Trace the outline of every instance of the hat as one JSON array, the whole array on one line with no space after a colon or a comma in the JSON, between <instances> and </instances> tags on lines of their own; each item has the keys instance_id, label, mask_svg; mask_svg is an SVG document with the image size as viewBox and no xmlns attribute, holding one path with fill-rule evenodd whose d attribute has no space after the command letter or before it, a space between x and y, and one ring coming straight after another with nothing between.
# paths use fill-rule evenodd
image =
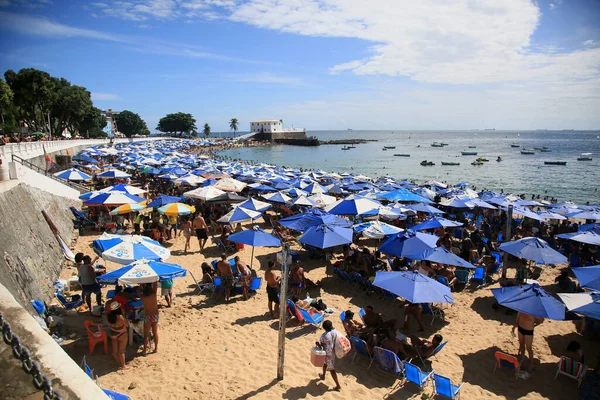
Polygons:
<instances>
[{"instance_id":1,"label":"hat","mask_svg":"<svg viewBox=\"0 0 600 400\"><path fill-rule=\"evenodd\" d=\"M120 308L121 307L120 303L116 301L112 301L110 305L111 312L112 311L114 311Z\"/></svg>"}]
</instances>

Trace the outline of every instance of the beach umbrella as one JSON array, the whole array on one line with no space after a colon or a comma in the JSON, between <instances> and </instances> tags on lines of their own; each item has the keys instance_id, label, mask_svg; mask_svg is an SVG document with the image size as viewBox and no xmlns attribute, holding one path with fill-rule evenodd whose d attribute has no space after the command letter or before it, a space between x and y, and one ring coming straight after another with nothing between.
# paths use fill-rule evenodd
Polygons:
<instances>
[{"instance_id":1,"label":"beach umbrella","mask_svg":"<svg viewBox=\"0 0 600 400\"><path fill-rule=\"evenodd\" d=\"M458 222L443 218L434 216L422 222L411 228L411 229L415 231L432 229L444 227L456 227L464 225Z\"/></svg>"},{"instance_id":2,"label":"beach umbrella","mask_svg":"<svg viewBox=\"0 0 600 400\"><path fill-rule=\"evenodd\" d=\"M369 199L355 195L350 195L328 210L328 212L332 214L343 215L362 215L374 212L376 214L378 209L382 206L379 202Z\"/></svg>"},{"instance_id":3,"label":"beach umbrella","mask_svg":"<svg viewBox=\"0 0 600 400\"><path fill-rule=\"evenodd\" d=\"M168 279L172 279L186 276L187 271L178 264L170 264L162 262L142 259L139 260L103 275L97 277L97 281L101 284L116 284L120 283L132 285L137 285L147 283L151 283Z\"/></svg>"},{"instance_id":4,"label":"beach umbrella","mask_svg":"<svg viewBox=\"0 0 600 400\"><path fill-rule=\"evenodd\" d=\"M349 221L336 215L330 214L314 209L310 209L304 213L295 215L278 220L278 223L287 228L302 232L313 226L323 225L344 227L347 228L353 224Z\"/></svg>"},{"instance_id":5,"label":"beach umbrella","mask_svg":"<svg viewBox=\"0 0 600 400\"><path fill-rule=\"evenodd\" d=\"M578 232L581 232L592 231L596 233L600 234L600 223L592 223L588 224L585 224L579 225L578 230Z\"/></svg>"},{"instance_id":6,"label":"beach umbrella","mask_svg":"<svg viewBox=\"0 0 600 400\"><path fill-rule=\"evenodd\" d=\"M587 292L585 293L568 294L566 293L558 293L558 295L566 306L568 310L600 321L600 292Z\"/></svg>"},{"instance_id":7,"label":"beach umbrella","mask_svg":"<svg viewBox=\"0 0 600 400\"><path fill-rule=\"evenodd\" d=\"M388 291L412 303L445 303L454 304L450 288L416 271L402 271L400 272L377 272L373 285Z\"/></svg>"},{"instance_id":8,"label":"beach umbrella","mask_svg":"<svg viewBox=\"0 0 600 400\"><path fill-rule=\"evenodd\" d=\"M399 218L402 219L406 219L406 215L401 213L400 211L387 206L383 206L378 209L378 215L381 219L390 220L394 220Z\"/></svg>"},{"instance_id":9,"label":"beach umbrella","mask_svg":"<svg viewBox=\"0 0 600 400\"><path fill-rule=\"evenodd\" d=\"M224 191L233 192L241 192L247 185L247 184L238 180L228 177L219 180L213 187Z\"/></svg>"},{"instance_id":10,"label":"beach umbrella","mask_svg":"<svg viewBox=\"0 0 600 400\"><path fill-rule=\"evenodd\" d=\"M257 226L253 226L252 229L245 230L231 235L228 238L229 241L246 245L252 246L251 265L251 269L254 257L254 247L258 246L263 247L277 247L281 246L281 241L276 237L264 231Z\"/></svg>"},{"instance_id":11,"label":"beach umbrella","mask_svg":"<svg viewBox=\"0 0 600 400\"><path fill-rule=\"evenodd\" d=\"M284 204L291 201L291 198L284 194L280 192L274 192L276 193L271 193L263 195L261 195L262 198L270 202Z\"/></svg>"},{"instance_id":12,"label":"beach umbrella","mask_svg":"<svg viewBox=\"0 0 600 400\"><path fill-rule=\"evenodd\" d=\"M600 234L593 230L589 230L591 231L574 232L556 235L556 237L575 241L582 243L598 246L600 246Z\"/></svg>"},{"instance_id":13,"label":"beach umbrella","mask_svg":"<svg viewBox=\"0 0 600 400\"><path fill-rule=\"evenodd\" d=\"M184 198L191 198L198 199L206 201L214 198L220 195L225 193L225 192L216 188L212 186L208 186L196 189L183 193Z\"/></svg>"},{"instance_id":14,"label":"beach umbrella","mask_svg":"<svg viewBox=\"0 0 600 400\"><path fill-rule=\"evenodd\" d=\"M220 195L208 200L209 203L214 203L225 202L229 203L234 202L241 202L247 200L247 198L239 195L237 193L231 192L224 192L224 193Z\"/></svg>"},{"instance_id":15,"label":"beach umbrella","mask_svg":"<svg viewBox=\"0 0 600 400\"><path fill-rule=\"evenodd\" d=\"M170 203L158 208L158 212L165 215L169 216L188 215L194 213L196 210L194 206L190 206L183 203L178 202L174 203Z\"/></svg>"},{"instance_id":16,"label":"beach umbrella","mask_svg":"<svg viewBox=\"0 0 600 400\"><path fill-rule=\"evenodd\" d=\"M565 256L552 248L543 240L536 237L527 237L514 241L502 243L499 247L499 250L510 254L516 257L533 261L537 263L550 264L566 264L568 260Z\"/></svg>"},{"instance_id":17,"label":"beach umbrella","mask_svg":"<svg viewBox=\"0 0 600 400\"><path fill-rule=\"evenodd\" d=\"M491 290L499 304L511 309L540 318L547 318L555 320L565 320L565 306L553 297L537 284L534 283L521 286L502 287Z\"/></svg>"},{"instance_id":18,"label":"beach umbrella","mask_svg":"<svg viewBox=\"0 0 600 400\"><path fill-rule=\"evenodd\" d=\"M476 267L470 263L456 255L446 248L442 246L439 246L432 249L426 251L419 256L412 258L418 260L425 260L438 263L443 264L466 268L475 269Z\"/></svg>"},{"instance_id":19,"label":"beach umbrella","mask_svg":"<svg viewBox=\"0 0 600 400\"><path fill-rule=\"evenodd\" d=\"M175 203L181 201L181 197L172 196L166 195L159 195L148 204L147 207L150 208L160 207L166 205L166 204Z\"/></svg>"},{"instance_id":20,"label":"beach umbrella","mask_svg":"<svg viewBox=\"0 0 600 400\"><path fill-rule=\"evenodd\" d=\"M573 212L565 214L566 217L571 218L589 220L600 220L600 212L584 211L580 211L578 212Z\"/></svg>"},{"instance_id":21,"label":"beach umbrella","mask_svg":"<svg viewBox=\"0 0 600 400\"><path fill-rule=\"evenodd\" d=\"M125 204L130 204L139 203L147 200L144 198L122 192L106 192L104 193L99 193L89 198L88 200L84 201L84 205L89 206L97 206L101 205L110 206L119 206Z\"/></svg>"},{"instance_id":22,"label":"beach umbrella","mask_svg":"<svg viewBox=\"0 0 600 400\"><path fill-rule=\"evenodd\" d=\"M139 204L124 204L110 211L110 215L118 215L127 214L133 212L137 212L143 210L145 207Z\"/></svg>"},{"instance_id":23,"label":"beach umbrella","mask_svg":"<svg viewBox=\"0 0 600 400\"><path fill-rule=\"evenodd\" d=\"M316 203L318 207L322 208L332 204L336 202L337 201L335 197L327 195L323 193L318 193L308 197L308 198Z\"/></svg>"},{"instance_id":24,"label":"beach umbrella","mask_svg":"<svg viewBox=\"0 0 600 400\"><path fill-rule=\"evenodd\" d=\"M378 239L382 239L387 236L399 233L403 231L403 229L390 225L384 222L378 221L371 221L363 223L354 225L351 227L357 232L362 232L363 236L369 238Z\"/></svg>"},{"instance_id":25,"label":"beach umbrella","mask_svg":"<svg viewBox=\"0 0 600 400\"><path fill-rule=\"evenodd\" d=\"M99 162L95 159L89 156L82 154L80 154L72 158L72 160L86 162L84 163L93 164L99 164Z\"/></svg>"},{"instance_id":26,"label":"beach umbrella","mask_svg":"<svg viewBox=\"0 0 600 400\"><path fill-rule=\"evenodd\" d=\"M515 206L513 209L513 214L523 216L521 217L526 217L531 219L541 221L545 221L544 217L536 213L525 207L521 207Z\"/></svg>"},{"instance_id":27,"label":"beach umbrella","mask_svg":"<svg viewBox=\"0 0 600 400\"><path fill-rule=\"evenodd\" d=\"M142 194L147 192L148 191L131 185L123 184L118 184L116 185L110 186L100 190L100 192L123 192L132 195L137 195Z\"/></svg>"},{"instance_id":28,"label":"beach umbrella","mask_svg":"<svg viewBox=\"0 0 600 400\"><path fill-rule=\"evenodd\" d=\"M325 193L329 192L327 188L319 184L319 183L314 182L302 189L309 194L314 194Z\"/></svg>"},{"instance_id":29,"label":"beach umbrella","mask_svg":"<svg viewBox=\"0 0 600 400\"><path fill-rule=\"evenodd\" d=\"M352 229L338 226L324 225L310 226L298 240L301 243L323 249L351 243L353 237L353 233Z\"/></svg>"},{"instance_id":30,"label":"beach umbrella","mask_svg":"<svg viewBox=\"0 0 600 400\"><path fill-rule=\"evenodd\" d=\"M536 213L541 217L546 220L566 220L567 218L557 213L556 213L549 211L540 211Z\"/></svg>"},{"instance_id":31,"label":"beach umbrella","mask_svg":"<svg viewBox=\"0 0 600 400\"><path fill-rule=\"evenodd\" d=\"M121 171L117 169L111 169L97 175L98 178L107 179L117 179L128 178L131 176L130 175L123 171Z\"/></svg>"},{"instance_id":32,"label":"beach umbrella","mask_svg":"<svg viewBox=\"0 0 600 400\"><path fill-rule=\"evenodd\" d=\"M91 180L91 176L74 168L71 168L54 174L54 176L63 179L71 181L86 181Z\"/></svg>"},{"instance_id":33,"label":"beach umbrella","mask_svg":"<svg viewBox=\"0 0 600 400\"><path fill-rule=\"evenodd\" d=\"M311 207L318 207L318 204L312 200L308 198L303 195L301 195L291 201L291 203L298 206Z\"/></svg>"},{"instance_id":34,"label":"beach umbrella","mask_svg":"<svg viewBox=\"0 0 600 400\"><path fill-rule=\"evenodd\" d=\"M170 257L170 251L164 247L158 242L147 237L136 235L117 235L103 234L101 237L93 242L94 252L106 260L115 262L121 264L127 264L140 259L152 260L156 261L161 260L165 260Z\"/></svg>"},{"instance_id":35,"label":"beach umbrella","mask_svg":"<svg viewBox=\"0 0 600 400\"><path fill-rule=\"evenodd\" d=\"M217 222L222 223L231 223L248 221L252 221L258 219L262 217L261 213L257 211L246 209L242 207L234 207L232 210L217 220Z\"/></svg>"},{"instance_id":36,"label":"beach umbrella","mask_svg":"<svg viewBox=\"0 0 600 400\"><path fill-rule=\"evenodd\" d=\"M417 212L420 212L434 214L445 214L445 212L434 207L426 204L420 203L412 205L407 205L406 208L411 209Z\"/></svg>"},{"instance_id":37,"label":"beach umbrella","mask_svg":"<svg viewBox=\"0 0 600 400\"><path fill-rule=\"evenodd\" d=\"M462 188L472 186L468 183L466 182L462 182L458 183L454 186Z\"/></svg>"},{"instance_id":38,"label":"beach umbrella","mask_svg":"<svg viewBox=\"0 0 600 400\"><path fill-rule=\"evenodd\" d=\"M253 198L250 198L236 206L255 211L263 212L271 207L271 204L260 201Z\"/></svg>"},{"instance_id":39,"label":"beach umbrella","mask_svg":"<svg viewBox=\"0 0 600 400\"><path fill-rule=\"evenodd\" d=\"M298 188L293 188L291 189L286 191L287 194L294 197L304 196L308 196L308 193Z\"/></svg>"},{"instance_id":40,"label":"beach umbrella","mask_svg":"<svg viewBox=\"0 0 600 400\"><path fill-rule=\"evenodd\" d=\"M206 180L202 177L191 174L178 178L175 181L176 184L187 184L191 186L196 186L205 182Z\"/></svg>"},{"instance_id":41,"label":"beach umbrella","mask_svg":"<svg viewBox=\"0 0 600 400\"><path fill-rule=\"evenodd\" d=\"M249 185L250 190L257 192L275 192L278 190L274 188L274 187L262 184L252 184L254 185Z\"/></svg>"},{"instance_id":42,"label":"beach umbrella","mask_svg":"<svg viewBox=\"0 0 600 400\"><path fill-rule=\"evenodd\" d=\"M413 259L419 256L425 251L435 247L439 237L409 230L405 230L405 231L390 237L383 243L379 249L380 252L402 258L406 258Z\"/></svg>"},{"instance_id":43,"label":"beach umbrella","mask_svg":"<svg viewBox=\"0 0 600 400\"><path fill-rule=\"evenodd\" d=\"M381 200L393 201L408 202L431 203L431 201L427 198L414 193L404 188L400 188L393 191L381 194L376 197Z\"/></svg>"},{"instance_id":44,"label":"beach umbrella","mask_svg":"<svg viewBox=\"0 0 600 400\"><path fill-rule=\"evenodd\" d=\"M595 266L591 266L576 268L571 269L577 278L581 287L600 291L600 264Z\"/></svg>"}]
</instances>

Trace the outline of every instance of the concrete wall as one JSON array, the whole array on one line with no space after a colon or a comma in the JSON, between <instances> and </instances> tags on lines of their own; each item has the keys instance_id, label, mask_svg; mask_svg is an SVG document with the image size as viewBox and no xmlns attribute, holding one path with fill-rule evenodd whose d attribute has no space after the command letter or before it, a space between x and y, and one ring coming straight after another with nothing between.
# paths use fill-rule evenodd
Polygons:
<instances>
[{"instance_id":1,"label":"concrete wall","mask_svg":"<svg viewBox=\"0 0 600 400\"><path fill-rule=\"evenodd\" d=\"M299 131L297 132L280 132L272 133L272 138L273 140L282 139L306 139L306 133L303 131Z\"/></svg>"},{"instance_id":2,"label":"concrete wall","mask_svg":"<svg viewBox=\"0 0 600 400\"><path fill-rule=\"evenodd\" d=\"M53 389L59 393L66 400L82 399L99 400L108 400L107 396L39 325L29 313L21 307L4 285L0 284L0 311L11 326L11 330L18 336L20 340L30 351L31 358L39 363L42 372L51 380ZM31 376L26 374L21 367L21 363L14 358L9 348L4 342L0 340L0 398L4 400L43 399L43 393L37 390L33 385Z\"/></svg>"},{"instance_id":3,"label":"concrete wall","mask_svg":"<svg viewBox=\"0 0 600 400\"><path fill-rule=\"evenodd\" d=\"M33 313L30 303L31 299L48 300L53 296L53 283L58 276L65 257L54 235L40 211L45 210L57 227L64 241L69 245L73 236L72 214L68 208L72 205L80 206L80 201L52 194L44 190L20 183L15 186L14 181L0 182L0 281L22 305ZM54 186L65 186L53 181Z\"/></svg>"}]
</instances>

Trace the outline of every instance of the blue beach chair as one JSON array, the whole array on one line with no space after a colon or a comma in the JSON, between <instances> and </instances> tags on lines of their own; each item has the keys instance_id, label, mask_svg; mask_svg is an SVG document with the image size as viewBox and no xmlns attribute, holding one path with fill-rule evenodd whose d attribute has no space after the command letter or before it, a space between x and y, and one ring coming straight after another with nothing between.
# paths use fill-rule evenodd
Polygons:
<instances>
[{"instance_id":1,"label":"blue beach chair","mask_svg":"<svg viewBox=\"0 0 600 400\"><path fill-rule=\"evenodd\" d=\"M473 276L471 279L472 283L474 281L481 281L481 286L485 285L485 268L483 267L479 267L477 268L476 268Z\"/></svg>"},{"instance_id":2,"label":"blue beach chair","mask_svg":"<svg viewBox=\"0 0 600 400\"><path fill-rule=\"evenodd\" d=\"M68 310L74 309L82 305L83 304L83 300L80 295L74 295L69 297L71 298L67 299L60 291L56 291L55 295L57 299L64 308Z\"/></svg>"},{"instance_id":3,"label":"blue beach chair","mask_svg":"<svg viewBox=\"0 0 600 400\"><path fill-rule=\"evenodd\" d=\"M364 319L365 311L362 307L360 310L359 308L359 315L364 325Z\"/></svg>"},{"instance_id":4,"label":"blue beach chair","mask_svg":"<svg viewBox=\"0 0 600 400\"><path fill-rule=\"evenodd\" d=\"M456 269L455 274L457 278L457 282L461 284L467 285L469 281L470 276L470 272L467 270L457 270Z\"/></svg>"},{"instance_id":5,"label":"blue beach chair","mask_svg":"<svg viewBox=\"0 0 600 400\"><path fill-rule=\"evenodd\" d=\"M451 399L460 398L460 390L463 385L463 382L459 385L454 385L450 379L434 372L433 376L434 384L434 394L439 394L446 397Z\"/></svg>"},{"instance_id":6,"label":"blue beach chair","mask_svg":"<svg viewBox=\"0 0 600 400\"><path fill-rule=\"evenodd\" d=\"M297 309L300 313L301 314L305 321L318 328L320 328L321 325L324 320L324 314L315 314L311 315L308 311L301 308L297 308Z\"/></svg>"},{"instance_id":7,"label":"blue beach chair","mask_svg":"<svg viewBox=\"0 0 600 400\"><path fill-rule=\"evenodd\" d=\"M398 377L403 373L404 369L403 363L394 352L380 347L374 347L373 352L374 360L377 366L383 370L390 373L394 374Z\"/></svg>"},{"instance_id":8,"label":"blue beach chair","mask_svg":"<svg viewBox=\"0 0 600 400\"><path fill-rule=\"evenodd\" d=\"M433 371L428 373L421 371L421 369L415 365L405 361L404 363L405 379L408 381L418 385L422 390L424 387L432 377Z\"/></svg>"},{"instance_id":9,"label":"blue beach chair","mask_svg":"<svg viewBox=\"0 0 600 400\"><path fill-rule=\"evenodd\" d=\"M220 292L221 288L221 285L222 281L220 277L214 277L213 280L213 292L211 296L211 297Z\"/></svg>"},{"instance_id":10,"label":"blue beach chair","mask_svg":"<svg viewBox=\"0 0 600 400\"><path fill-rule=\"evenodd\" d=\"M254 277L256 278L252 278L249 284L248 290L251 291L257 291L261 288L262 282L262 278L260 277Z\"/></svg>"},{"instance_id":11,"label":"blue beach chair","mask_svg":"<svg viewBox=\"0 0 600 400\"><path fill-rule=\"evenodd\" d=\"M440 308L434 306L427 303L421 303L423 313L426 314L430 314L432 315L432 319L430 325L431 326L436 318L440 319L445 322L445 316L444 311Z\"/></svg>"},{"instance_id":12,"label":"blue beach chair","mask_svg":"<svg viewBox=\"0 0 600 400\"><path fill-rule=\"evenodd\" d=\"M352 336L350 340L355 351L352 361L352 363L358 354L370 360L369 364L367 368L369 369L373 362L374 361L373 356L369 350L368 345L364 341L359 338Z\"/></svg>"},{"instance_id":13,"label":"blue beach chair","mask_svg":"<svg viewBox=\"0 0 600 400\"><path fill-rule=\"evenodd\" d=\"M342 323L343 324L345 320L345 311L342 311L339 316L340 319Z\"/></svg>"}]
</instances>

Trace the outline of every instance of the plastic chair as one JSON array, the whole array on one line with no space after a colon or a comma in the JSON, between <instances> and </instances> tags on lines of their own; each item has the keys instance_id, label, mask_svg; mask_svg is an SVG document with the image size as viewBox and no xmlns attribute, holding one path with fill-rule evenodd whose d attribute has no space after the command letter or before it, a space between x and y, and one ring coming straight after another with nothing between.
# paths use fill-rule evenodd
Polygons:
<instances>
[{"instance_id":1,"label":"plastic chair","mask_svg":"<svg viewBox=\"0 0 600 400\"><path fill-rule=\"evenodd\" d=\"M342 311L339 316L340 319L342 323L343 324L345 320L345 311Z\"/></svg>"},{"instance_id":2,"label":"plastic chair","mask_svg":"<svg viewBox=\"0 0 600 400\"><path fill-rule=\"evenodd\" d=\"M460 398L460 390L463 385L463 382L459 385L454 385L450 379L434 372L433 376L434 384L434 394L439 394L443 396L447 397L451 399Z\"/></svg>"},{"instance_id":3,"label":"plastic chair","mask_svg":"<svg viewBox=\"0 0 600 400\"><path fill-rule=\"evenodd\" d=\"M300 313L304 319L305 321L318 328L320 328L321 325L325 318L324 314L320 314L316 313L312 315L306 310L305 310L301 308L297 308L297 309Z\"/></svg>"},{"instance_id":4,"label":"plastic chair","mask_svg":"<svg viewBox=\"0 0 600 400\"><path fill-rule=\"evenodd\" d=\"M380 347L374 347L373 352L374 360L378 367L387 372L389 372L397 376L401 374L404 370L403 363L394 352Z\"/></svg>"},{"instance_id":5,"label":"plastic chair","mask_svg":"<svg viewBox=\"0 0 600 400\"><path fill-rule=\"evenodd\" d=\"M249 284L248 290L251 291L257 291L261 288L262 282L262 278L260 277L254 277L256 278L252 278Z\"/></svg>"},{"instance_id":6,"label":"plastic chair","mask_svg":"<svg viewBox=\"0 0 600 400\"><path fill-rule=\"evenodd\" d=\"M364 356L370 360L369 364L367 368L370 368L374 360L373 358L373 354L370 352L366 342L365 342L359 338L352 336L350 339L355 351L352 361L353 362L357 355Z\"/></svg>"},{"instance_id":7,"label":"plastic chair","mask_svg":"<svg viewBox=\"0 0 600 400\"><path fill-rule=\"evenodd\" d=\"M498 239L497 241L501 243L502 241L503 243L503 235L502 233L498 233L497 239Z\"/></svg>"},{"instance_id":8,"label":"plastic chair","mask_svg":"<svg viewBox=\"0 0 600 400\"><path fill-rule=\"evenodd\" d=\"M350 283L350 284L354 282L352 278L350 276L346 271L340 270L340 274L342 278L346 283Z\"/></svg>"},{"instance_id":9,"label":"plastic chair","mask_svg":"<svg viewBox=\"0 0 600 400\"><path fill-rule=\"evenodd\" d=\"M65 309L70 310L78 307L82 305L83 303L83 299L78 295L77 295L71 296L68 300L60 291L56 291L55 295L58 300ZM74 297L78 296L78 298Z\"/></svg>"},{"instance_id":10,"label":"plastic chair","mask_svg":"<svg viewBox=\"0 0 600 400\"><path fill-rule=\"evenodd\" d=\"M359 309L359 317L360 317L362 322L364 323L362 324L365 324L364 319L365 312L364 308L360 308L362 309Z\"/></svg>"},{"instance_id":11,"label":"plastic chair","mask_svg":"<svg viewBox=\"0 0 600 400\"><path fill-rule=\"evenodd\" d=\"M452 288L453 286L454 285L450 285L446 277L439 275L437 275L436 278L437 281L448 287Z\"/></svg>"},{"instance_id":12,"label":"plastic chair","mask_svg":"<svg viewBox=\"0 0 600 400\"><path fill-rule=\"evenodd\" d=\"M580 386L585 375L587 370L587 367L581 363L564 356L561 356L560 360L558 364L558 368L555 376L555 380L559 374L567 376L578 381L578 386Z\"/></svg>"},{"instance_id":13,"label":"plastic chair","mask_svg":"<svg viewBox=\"0 0 600 400\"><path fill-rule=\"evenodd\" d=\"M476 268L473 276L471 279L471 281L481 281L481 286L485 285L485 267L479 267L477 268Z\"/></svg>"},{"instance_id":14,"label":"plastic chair","mask_svg":"<svg viewBox=\"0 0 600 400\"><path fill-rule=\"evenodd\" d=\"M222 280L220 277L214 277L213 280L213 292L211 296L211 297L220 292L221 288Z\"/></svg>"},{"instance_id":15,"label":"plastic chair","mask_svg":"<svg viewBox=\"0 0 600 400\"><path fill-rule=\"evenodd\" d=\"M350 276L352 276L351 277L355 283L357 288L361 288L365 290L367 289L367 287L362 276L357 272L352 272Z\"/></svg>"},{"instance_id":16,"label":"plastic chair","mask_svg":"<svg viewBox=\"0 0 600 400\"><path fill-rule=\"evenodd\" d=\"M108 343L107 336L102 324L96 324L91 321L87 320L84 323L87 332L89 344L89 355L91 356L97 343L103 342L104 346L104 351L105 355L108 354Z\"/></svg>"},{"instance_id":17,"label":"plastic chair","mask_svg":"<svg viewBox=\"0 0 600 400\"><path fill-rule=\"evenodd\" d=\"M431 326L436 318L438 318L444 321L445 321L445 315L442 309L438 308L439 307L432 306L431 307L429 303L421 303L423 313L432 315L432 319L430 325Z\"/></svg>"},{"instance_id":18,"label":"plastic chair","mask_svg":"<svg viewBox=\"0 0 600 400\"><path fill-rule=\"evenodd\" d=\"M457 270L456 269L455 274L457 278L457 282L461 284L467 285L469 281L470 276L470 272L467 270Z\"/></svg>"},{"instance_id":19,"label":"plastic chair","mask_svg":"<svg viewBox=\"0 0 600 400\"><path fill-rule=\"evenodd\" d=\"M305 321L303 317L299 312L293 301L289 299L287 299L287 308L288 312L292 318L296 318L298 320L299 324L300 325L304 323Z\"/></svg>"},{"instance_id":20,"label":"plastic chair","mask_svg":"<svg viewBox=\"0 0 600 400\"><path fill-rule=\"evenodd\" d=\"M409 362L404 362L405 379L408 381L418 385L422 390L432 376L434 371L428 373L421 371L421 369L415 365Z\"/></svg>"},{"instance_id":21,"label":"plastic chair","mask_svg":"<svg viewBox=\"0 0 600 400\"><path fill-rule=\"evenodd\" d=\"M504 353L500 351L496 351L494 355L496 362L494 369L494 374L498 367L516 371L520 371L520 366L517 357ZM515 376L516 378L516 373Z\"/></svg>"},{"instance_id":22,"label":"plastic chair","mask_svg":"<svg viewBox=\"0 0 600 400\"><path fill-rule=\"evenodd\" d=\"M418 358L419 358L421 362L425 367L425 360L426 360L432 357L436 359L437 361L437 359L436 355L443 349L448 342L449 341L444 341L437 346L429 357L427 357L423 358L419 352L417 351Z\"/></svg>"}]
</instances>

